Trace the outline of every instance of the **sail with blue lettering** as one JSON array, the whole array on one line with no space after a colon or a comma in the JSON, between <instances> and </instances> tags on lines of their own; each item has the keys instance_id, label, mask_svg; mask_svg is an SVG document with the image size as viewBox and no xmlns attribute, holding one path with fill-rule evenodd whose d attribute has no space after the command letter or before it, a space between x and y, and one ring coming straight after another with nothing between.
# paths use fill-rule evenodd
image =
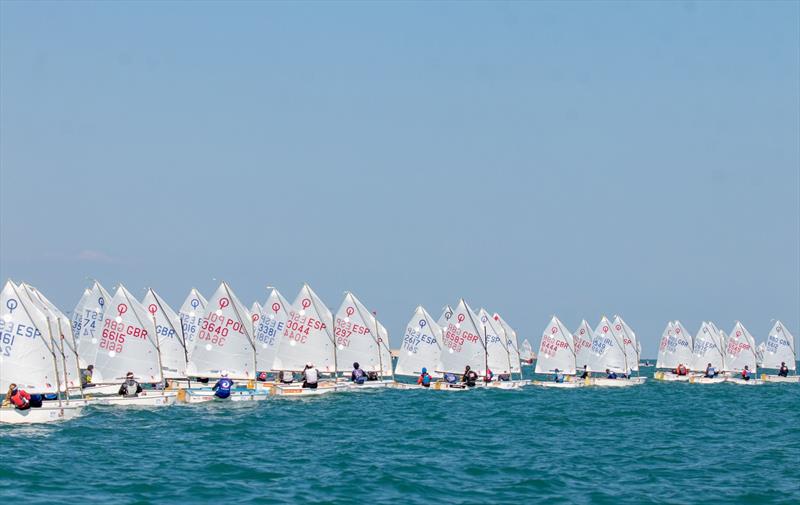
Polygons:
<instances>
[{"instance_id":1,"label":"sail with blue lettering","mask_svg":"<svg viewBox=\"0 0 800 505\"><path fill-rule=\"evenodd\" d=\"M541 338L535 370L535 373L541 374L552 373L557 370L567 375L574 375L576 372L576 355L573 338L569 331L555 314L548 325L544 330Z\"/></svg>"},{"instance_id":2,"label":"sail with blue lettering","mask_svg":"<svg viewBox=\"0 0 800 505\"><path fill-rule=\"evenodd\" d=\"M467 365L479 375L485 375L486 367L486 356L482 335L482 330L478 327L477 317L465 301L461 299L447 322L447 326L443 330L443 349L441 362L443 369L439 372L463 373Z\"/></svg>"},{"instance_id":3,"label":"sail with blue lettering","mask_svg":"<svg viewBox=\"0 0 800 505\"><path fill-rule=\"evenodd\" d=\"M190 358L187 373L192 376L218 378L225 374L232 379L254 379L256 375L256 351L252 333L253 329L250 313L238 299L226 282L222 282L214 294L209 300L197 337L197 341Z\"/></svg>"},{"instance_id":4,"label":"sail with blue lettering","mask_svg":"<svg viewBox=\"0 0 800 505\"><path fill-rule=\"evenodd\" d=\"M379 329L377 320L354 294L346 292L342 303L334 316L334 333L336 341L338 372L349 372L353 370L354 363L358 362L361 369L368 372L373 371L383 374L385 368L382 362L383 358L378 340ZM389 363L389 375L391 375L391 368Z\"/></svg>"},{"instance_id":5,"label":"sail with blue lettering","mask_svg":"<svg viewBox=\"0 0 800 505\"><path fill-rule=\"evenodd\" d=\"M76 344L81 368L85 368L90 364L94 363L100 338L103 313L105 309L105 304L112 298L99 282L94 281L91 288L86 289L83 295L72 313L72 331Z\"/></svg>"},{"instance_id":6,"label":"sail with blue lettering","mask_svg":"<svg viewBox=\"0 0 800 505\"><path fill-rule=\"evenodd\" d=\"M432 377L438 378L443 375L436 371L442 369L441 361L442 347L442 330L422 306L418 306L408 323L403 337L394 374L408 376L418 376L421 372L422 368L426 368Z\"/></svg>"},{"instance_id":7,"label":"sail with blue lettering","mask_svg":"<svg viewBox=\"0 0 800 505\"><path fill-rule=\"evenodd\" d=\"M187 352L187 356L191 356L197 341L197 336L199 332L202 321L205 315L207 301L197 289L192 288L189 294L181 307L179 314L181 320L183 336Z\"/></svg>"},{"instance_id":8,"label":"sail with blue lettering","mask_svg":"<svg viewBox=\"0 0 800 505\"><path fill-rule=\"evenodd\" d=\"M145 295L141 304L145 306L150 317L154 322L161 355L161 364L163 373L166 378L185 378L188 358L188 354L185 345L183 334L181 318L151 287Z\"/></svg>"},{"instance_id":9,"label":"sail with blue lettering","mask_svg":"<svg viewBox=\"0 0 800 505\"><path fill-rule=\"evenodd\" d=\"M272 288L263 306L260 316L257 321L255 340L258 364L260 370L267 371L276 370L274 362L279 345L284 333L289 317L290 304L277 289Z\"/></svg>"},{"instance_id":10,"label":"sail with blue lettering","mask_svg":"<svg viewBox=\"0 0 800 505\"><path fill-rule=\"evenodd\" d=\"M779 369L784 362L789 370L796 371L796 364L797 356L795 350L795 344L793 336L782 322L778 319L774 324L765 343L762 367L769 369Z\"/></svg>"},{"instance_id":11,"label":"sail with blue lettering","mask_svg":"<svg viewBox=\"0 0 800 505\"><path fill-rule=\"evenodd\" d=\"M587 370L593 372L604 372L608 370L627 374L630 370L628 366L624 349L624 344L621 338L612 331L612 324L604 315L593 333L592 348Z\"/></svg>"},{"instance_id":12,"label":"sail with blue lettering","mask_svg":"<svg viewBox=\"0 0 800 505\"><path fill-rule=\"evenodd\" d=\"M37 309L13 282L8 280L0 293L0 391L8 391L10 384L14 383L29 393L53 393L58 391L61 383L56 365L55 349L47 325L46 316Z\"/></svg>"}]
</instances>

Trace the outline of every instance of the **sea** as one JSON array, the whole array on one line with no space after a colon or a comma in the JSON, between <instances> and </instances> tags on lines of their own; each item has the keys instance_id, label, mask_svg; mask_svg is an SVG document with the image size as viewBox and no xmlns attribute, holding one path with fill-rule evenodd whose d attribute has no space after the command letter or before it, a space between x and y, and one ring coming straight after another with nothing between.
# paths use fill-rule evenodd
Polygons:
<instances>
[{"instance_id":1,"label":"sea","mask_svg":"<svg viewBox=\"0 0 800 505\"><path fill-rule=\"evenodd\" d=\"M262 402L180 405L164 408L90 407L81 418L62 423L34 426L0 426L0 503L45 504L99 503L120 504L291 503L414 504L449 503L550 504L800 504L800 384L769 384L753 387L732 384L698 385L649 380L642 387L551 389L530 387L515 391L479 389L459 394L427 390L379 390L337 393L309 399L275 397ZM650 367L642 375L653 376Z\"/></svg>"}]
</instances>

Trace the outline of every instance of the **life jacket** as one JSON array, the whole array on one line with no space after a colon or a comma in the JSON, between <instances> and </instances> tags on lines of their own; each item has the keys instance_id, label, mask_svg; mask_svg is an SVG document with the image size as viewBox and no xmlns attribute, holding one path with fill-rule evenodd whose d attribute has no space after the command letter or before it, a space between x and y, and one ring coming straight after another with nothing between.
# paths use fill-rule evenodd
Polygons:
<instances>
[{"instance_id":1,"label":"life jacket","mask_svg":"<svg viewBox=\"0 0 800 505\"><path fill-rule=\"evenodd\" d=\"M137 396L138 384L135 380L131 380L133 381L128 381L124 383L122 387L124 391L123 392L123 396L128 397L133 397Z\"/></svg>"},{"instance_id":2,"label":"life jacket","mask_svg":"<svg viewBox=\"0 0 800 505\"><path fill-rule=\"evenodd\" d=\"M282 371L280 374L280 380L283 382L290 383L294 381L294 376L292 372L286 371Z\"/></svg>"},{"instance_id":3,"label":"life jacket","mask_svg":"<svg viewBox=\"0 0 800 505\"><path fill-rule=\"evenodd\" d=\"M319 378L317 369L313 368L310 368L305 370L305 382L309 384L315 384L318 382L318 378Z\"/></svg>"},{"instance_id":4,"label":"life jacket","mask_svg":"<svg viewBox=\"0 0 800 505\"><path fill-rule=\"evenodd\" d=\"M355 383L359 384L363 384L366 380L366 373L360 368L353 370L352 375L353 378Z\"/></svg>"},{"instance_id":5,"label":"life jacket","mask_svg":"<svg viewBox=\"0 0 800 505\"><path fill-rule=\"evenodd\" d=\"M30 408L30 395L23 390L18 388L15 393L11 396L10 400L14 405L17 409L24 410Z\"/></svg>"},{"instance_id":6,"label":"life jacket","mask_svg":"<svg viewBox=\"0 0 800 505\"><path fill-rule=\"evenodd\" d=\"M421 375L421 384L425 386L426 386L430 385L431 379L431 378L430 374L426 373Z\"/></svg>"},{"instance_id":7,"label":"life jacket","mask_svg":"<svg viewBox=\"0 0 800 505\"><path fill-rule=\"evenodd\" d=\"M263 382L267 380L267 373L262 371L262 372L259 373L257 378L258 378L259 381Z\"/></svg>"},{"instance_id":8,"label":"life jacket","mask_svg":"<svg viewBox=\"0 0 800 505\"><path fill-rule=\"evenodd\" d=\"M742 370L742 371L741 375L743 376L741 377L746 379L749 378L749 371L747 370Z\"/></svg>"}]
</instances>

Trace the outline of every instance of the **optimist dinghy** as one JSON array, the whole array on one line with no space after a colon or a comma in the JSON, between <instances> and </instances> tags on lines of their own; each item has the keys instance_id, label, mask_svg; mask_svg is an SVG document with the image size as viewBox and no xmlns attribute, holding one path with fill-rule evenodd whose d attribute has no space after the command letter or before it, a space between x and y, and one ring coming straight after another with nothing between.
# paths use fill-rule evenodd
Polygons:
<instances>
[{"instance_id":1,"label":"optimist dinghy","mask_svg":"<svg viewBox=\"0 0 800 505\"><path fill-rule=\"evenodd\" d=\"M627 363L625 352L622 325L618 332L604 315L593 333L592 342L592 350L587 367L587 371L605 374L606 369L621 375L630 375L630 369ZM620 377L616 379L612 379L605 377L592 377L584 380L585 385L609 387L627 387L642 384L641 378L628 378Z\"/></svg>"},{"instance_id":2,"label":"optimist dinghy","mask_svg":"<svg viewBox=\"0 0 800 505\"><path fill-rule=\"evenodd\" d=\"M713 324L709 322L703 322L695 336L693 344L692 361L691 370L700 373L690 376L689 382L693 384L717 384L725 382L726 378L722 373L725 369L725 354L726 344L724 338ZM705 377L705 371L709 364L716 370L719 371L719 375L712 377Z\"/></svg>"},{"instance_id":3,"label":"optimist dinghy","mask_svg":"<svg viewBox=\"0 0 800 505\"><path fill-rule=\"evenodd\" d=\"M762 374L761 379L767 382L798 383L799 378L796 374L796 355L794 338L782 322L778 320L774 324L765 343L764 348L762 368L776 370L780 369L782 363L784 363L792 375L782 376L775 374Z\"/></svg>"},{"instance_id":4,"label":"optimist dinghy","mask_svg":"<svg viewBox=\"0 0 800 505\"><path fill-rule=\"evenodd\" d=\"M436 370L442 370L441 360L442 348L442 330L422 306L418 306L407 324L400 349L395 370L395 374L400 376L419 377L424 367L431 377L431 387L434 380L442 378L442 374ZM419 385L403 384L400 388L407 389L429 389Z\"/></svg>"},{"instance_id":5,"label":"optimist dinghy","mask_svg":"<svg viewBox=\"0 0 800 505\"><path fill-rule=\"evenodd\" d=\"M736 321L735 325L728 338L726 352L726 363L727 371L731 372L731 376L726 379L726 382L742 385L746 385L750 386L763 384L764 381L757 379L757 350L755 340L749 332L740 321ZM741 374L745 366L750 370L752 377L748 380L742 378Z\"/></svg>"},{"instance_id":6,"label":"optimist dinghy","mask_svg":"<svg viewBox=\"0 0 800 505\"><path fill-rule=\"evenodd\" d=\"M0 424L32 424L68 420L79 416L83 410L82 402L70 401L69 396L62 396L67 389L62 377L77 371L77 360L72 364L61 357L52 328L55 321L49 319L42 305L34 302L26 291L9 280L4 286L0 295L0 391L6 392L12 383L30 394L58 394L58 400L43 402L42 407L19 410L12 406L0 406Z\"/></svg>"},{"instance_id":7,"label":"optimist dinghy","mask_svg":"<svg viewBox=\"0 0 800 505\"><path fill-rule=\"evenodd\" d=\"M441 365L442 369L437 371L446 376L447 373L460 377L468 365L480 378L486 375L487 355L484 342L477 321L477 317L465 301L461 299L450 317L446 319L446 327L443 328ZM454 391L463 391L470 388L465 388L463 384L454 384L444 381L435 383L435 390ZM476 386L480 386L481 382L476 382Z\"/></svg>"},{"instance_id":8,"label":"optimist dinghy","mask_svg":"<svg viewBox=\"0 0 800 505\"><path fill-rule=\"evenodd\" d=\"M680 382L688 382L690 377L688 373L685 375L679 375L673 372L681 364L689 370L693 361L691 340L687 338L688 334L683 331L682 326L677 326L681 323L669 321L661 336L654 378L661 381Z\"/></svg>"},{"instance_id":9,"label":"optimist dinghy","mask_svg":"<svg viewBox=\"0 0 800 505\"><path fill-rule=\"evenodd\" d=\"M576 372L576 355L573 337L557 316L554 315L547 327L543 331L538 352L535 370L535 374L552 374L560 377L560 381L552 380L538 380L533 382L534 385L551 388L573 388L585 386L585 381L577 380L575 376Z\"/></svg>"}]
</instances>

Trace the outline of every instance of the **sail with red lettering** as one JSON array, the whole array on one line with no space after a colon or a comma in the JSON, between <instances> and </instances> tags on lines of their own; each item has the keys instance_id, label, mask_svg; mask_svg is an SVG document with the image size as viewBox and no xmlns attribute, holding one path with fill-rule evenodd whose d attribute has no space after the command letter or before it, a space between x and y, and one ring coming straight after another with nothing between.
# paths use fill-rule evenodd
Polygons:
<instances>
[{"instance_id":1,"label":"sail with red lettering","mask_svg":"<svg viewBox=\"0 0 800 505\"><path fill-rule=\"evenodd\" d=\"M207 303L207 301L197 289L192 288L189 294L181 307L179 314L181 321L183 337L187 352L187 356L191 356L195 346Z\"/></svg>"},{"instance_id":2,"label":"sail with red lettering","mask_svg":"<svg viewBox=\"0 0 800 505\"><path fill-rule=\"evenodd\" d=\"M214 294L209 300L198 332L196 344L190 358L187 373L191 376L217 378L226 373L230 379L254 379L256 374L256 354L252 331L252 322L249 312L235 295L226 282L222 282Z\"/></svg>"},{"instance_id":3,"label":"sail with red lettering","mask_svg":"<svg viewBox=\"0 0 800 505\"><path fill-rule=\"evenodd\" d=\"M662 333L659 343L659 347L655 369L674 369L678 364L674 357L676 346L675 328L673 321L669 321Z\"/></svg>"},{"instance_id":4,"label":"sail with red lettering","mask_svg":"<svg viewBox=\"0 0 800 505\"><path fill-rule=\"evenodd\" d=\"M0 391L8 391L10 384L14 383L29 393L52 393L57 392L61 383L57 367L54 347L47 324L47 318L39 309L32 304L26 294L9 279L0 293L0 368Z\"/></svg>"},{"instance_id":5,"label":"sail with red lettering","mask_svg":"<svg viewBox=\"0 0 800 505\"><path fill-rule=\"evenodd\" d=\"M783 362L789 370L796 371L796 357L794 337L779 319L774 324L765 343L763 357L763 367L769 369L779 369Z\"/></svg>"},{"instance_id":6,"label":"sail with red lettering","mask_svg":"<svg viewBox=\"0 0 800 505\"><path fill-rule=\"evenodd\" d=\"M72 330L76 344L81 368L86 368L89 364L93 364L96 356L102 323L102 317L106 302L111 300L111 296L99 282L94 281L91 288L86 289L83 295L72 313Z\"/></svg>"},{"instance_id":7,"label":"sail with red lettering","mask_svg":"<svg viewBox=\"0 0 800 505\"><path fill-rule=\"evenodd\" d=\"M556 369L567 375L574 375L576 372L576 355L573 338L569 331L558 318L554 315L548 325L544 330L541 338L535 370L535 373L543 374L548 373L553 373Z\"/></svg>"},{"instance_id":8,"label":"sail with red lettering","mask_svg":"<svg viewBox=\"0 0 800 505\"><path fill-rule=\"evenodd\" d=\"M343 372L352 372L355 362L359 363L360 368L368 372L373 371L383 375L386 369L391 376L391 362L383 364L385 357L378 342L380 334L379 323L357 297L350 292L346 292L344 299L334 317L334 334L336 339L338 371Z\"/></svg>"},{"instance_id":9,"label":"sail with red lettering","mask_svg":"<svg viewBox=\"0 0 800 505\"><path fill-rule=\"evenodd\" d=\"M155 328L148 312L124 286L120 284L112 299L105 305L92 378L92 383L119 384L125 381L127 372L132 372L139 381L153 383L162 381L163 377L160 365Z\"/></svg>"},{"instance_id":10,"label":"sail with red lettering","mask_svg":"<svg viewBox=\"0 0 800 505\"><path fill-rule=\"evenodd\" d=\"M621 372L627 374L630 370L628 366L622 340L621 335L617 335L612 331L613 327L610 321L604 315L593 334L591 354L587 368L588 371L595 372L605 372L607 369L616 372Z\"/></svg>"},{"instance_id":11,"label":"sail with red lettering","mask_svg":"<svg viewBox=\"0 0 800 505\"><path fill-rule=\"evenodd\" d=\"M435 371L442 369L441 361L442 347L442 330L422 306L418 306L406 327L399 353L395 371L396 375L416 376L421 373L422 368L426 368L432 377L437 378L441 377L441 373Z\"/></svg>"},{"instance_id":12,"label":"sail with red lettering","mask_svg":"<svg viewBox=\"0 0 800 505\"><path fill-rule=\"evenodd\" d=\"M442 363L442 372L463 373L467 365L479 375L485 375L486 365L486 356L481 330L478 325L477 317L465 301L461 299L452 314L443 330Z\"/></svg>"},{"instance_id":13,"label":"sail with red lettering","mask_svg":"<svg viewBox=\"0 0 800 505\"><path fill-rule=\"evenodd\" d=\"M274 362L274 371L302 371L308 362L322 372L335 373L336 365L336 352L334 344L333 327L333 315L308 284L304 284L291 307L287 324L283 337L280 342Z\"/></svg>"},{"instance_id":14,"label":"sail with red lettering","mask_svg":"<svg viewBox=\"0 0 800 505\"><path fill-rule=\"evenodd\" d=\"M614 321L612 325L612 330L617 338L623 342L623 349L626 357L627 367L632 371L639 371L639 347L635 333L625 322L619 315L615 315Z\"/></svg>"},{"instance_id":15,"label":"sail with red lettering","mask_svg":"<svg viewBox=\"0 0 800 505\"><path fill-rule=\"evenodd\" d=\"M592 338L593 332L587 321L583 319L579 326L573 334L573 343L575 350L575 354L576 368L582 370L585 364L587 366L587 370L591 353L592 345Z\"/></svg>"},{"instance_id":16,"label":"sail with red lettering","mask_svg":"<svg viewBox=\"0 0 800 505\"><path fill-rule=\"evenodd\" d=\"M499 324L506 339L506 344L510 357L511 363L510 365L512 373L521 373L521 351L517 337L517 333L498 313L494 313L492 317Z\"/></svg>"},{"instance_id":17,"label":"sail with red lettering","mask_svg":"<svg viewBox=\"0 0 800 505\"><path fill-rule=\"evenodd\" d=\"M259 321L261 317L261 313L263 312L263 307L257 302L253 302L249 310L249 313L253 328L252 332L251 334L255 336L257 331ZM264 368L261 365L260 368Z\"/></svg>"},{"instance_id":18,"label":"sail with red lettering","mask_svg":"<svg viewBox=\"0 0 800 505\"><path fill-rule=\"evenodd\" d=\"M689 331L685 328L679 320L675 320L673 324L674 328L675 346L671 351L673 360L675 364L669 368L674 368L681 364L687 367L689 367L694 360L693 355L693 337Z\"/></svg>"},{"instance_id":19,"label":"sail with red lettering","mask_svg":"<svg viewBox=\"0 0 800 505\"><path fill-rule=\"evenodd\" d=\"M188 354L185 345L180 316L150 287L142 300L142 305L146 307L148 314L154 321L161 354L161 364L163 373L166 378L185 378L188 358Z\"/></svg>"},{"instance_id":20,"label":"sail with red lettering","mask_svg":"<svg viewBox=\"0 0 800 505\"><path fill-rule=\"evenodd\" d=\"M482 308L477 312L479 328L482 332L482 336L486 347L487 358L486 359L487 365L494 375L507 374L511 373L511 359L504 332L499 322L492 318L490 314Z\"/></svg>"},{"instance_id":21,"label":"sail with red lettering","mask_svg":"<svg viewBox=\"0 0 800 505\"><path fill-rule=\"evenodd\" d=\"M726 350L726 367L728 371L740 372L747 365L749 370L755 373L757 364L756 345L753 337L740 321L736 321L735 325L728 338Z\"/></svg>"},{"instance_id":22,"label":"sail with red lettering","mask_svg":"<svg viewBox=\"0 0 800 505\"><path fill-rule=\"evenodd\" d=\"M261 370L275 370L275 357L289 318L290 305L277 289L272 288L262 308L255 335L256 342L257 361Z\"/></svg>"}]
</instances>

